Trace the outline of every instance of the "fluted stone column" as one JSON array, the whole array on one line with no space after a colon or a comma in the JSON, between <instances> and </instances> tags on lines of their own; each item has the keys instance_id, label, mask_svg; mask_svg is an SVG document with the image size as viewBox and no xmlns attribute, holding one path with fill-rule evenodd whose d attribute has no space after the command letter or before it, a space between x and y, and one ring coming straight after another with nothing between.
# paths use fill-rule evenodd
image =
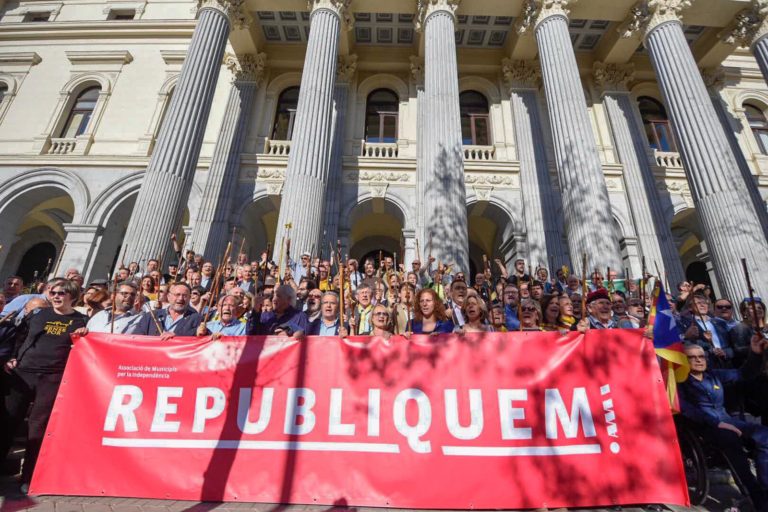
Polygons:
<instances>
[{"instance_id":1,"label":"fluted stone column","mask_svg":"<svg viewBox=\"0 0 768 512\"><path fill-rule=\"evenodd\" d=\"M737 162L738 167L755 208L765 237L768 238L768 210L758 188L755 177L753 177L751 170L737 139L731 115L726 104L720 94L720 90L725 84L725 73L722 67L715 70L709 70L701 73L717 114ZM748 125L744 126L737 119L738 130L749 129Z\"/></svg>"},{"instance_id":2,"label":"fluted stone column","mask_svg":"<svg viewBox=\"0 0 768 512\"><path fill-rule=\"evenodd\" d=\"M551 127L563 205L563 211L571 262L582 262L582 254L586 254L589 268L623 268L616 230L614 225L609 198L595 139L586 104L584 92L568 29L568 11L565 6L572 0L529 0L525 15L518 29L533 27L537 43Z\"/></svg>"},{"instance_id":3,"label":"fluted stone column","mask_svg":"<svg viewBox=\"0 0 768 512\"><path fill-rule=\"evenodd\" d=\"M416 183L416 197L420 199L424 197L425 184L427 181L427 170L424 165L425 132L423 127L424 125L425 105L424 98L424 60L417 56L411 56L410 60L411 80L416 89L417 107L417 140ZM418 200L416 206L416 229L415 238L420 241L420 250L416 257L425 260L429 255L425 253L421 253L422 249L426 251L426 245L428 242L428 236L424 222L425 217L423 205L424 201ZM426 261L422 263L426 266Z\"/></svg>"},{"instance_id":4,"label":"fluted stone column","mask_svg":"<svg viewBox=\"0 0 768 512\"><path fill-rule=\"evenodd\" d=\"M287 232L290 231L291 255L295 258L302 252L318 252L321 239L331 156L334 88L336 79L338 50L341 29L349 0L310 0L311 7L310 30L302 75L297 111L278 220L276 244L280 244Z\"/></svg>"},{"instance_id":5,"label":"fluted stone column","mask_svg":"<svg viewBox=\"0 0 768 512\"><path fill-rule=\"evenodd\" d=\"M653 63L659 86L664 96L700 222L722 292L732 300L739 300L748 295L740 260L745 257L752 272L752 282L758 294L768 293L768 273L764 272L768 246L743 178L739 172L736 160L714 108L683 32L679 11L691 3L687 0L655 0L644 5L646 16L643 26L644 43Z\"/></svg>"},{"instance_id":6,"label":"fluted stone column","mask_svg":"<svg viewBox=\"0 0 768 512\"><path fill-rule=\"evenodd\" d=\"M333 118L333 132L331 144L328 185L326 194L323 232L326 246L320 248L318 253L328 254L330 243L334 248L338 239L338 229L341 206L343 169L343 157L345 138L346 115L350 88L350 82L355 72L357 64L357 55L349 55L339 57L333 100L334 109Z\"/></svg>"},{"instance_id":7,"label":"fluted stone column","mask_svg":"<svg viewBox=\"0 0 768 512\"><path fill-rule=\"evenodd\" d=\"M723 40L726 43L750 48L759 66L764 77L768 83L768 0L752 0L750 8L744 9L738 13L731 26L731 30L727 31Z\"/></svg>"},{"instance_id":8,"label":"fluted stone column","mask_svg":"<svg viewBox=\"0 0 768 512\"><path fill-rule=\"evenodd\" d=\"M544 138L538 101L538 85L540 81L540 69L530 61L516 61L504 60L503 65L503 74L510 93L510 100L515 131L515 141L520 168L520 181L522 193L524 218L527 235L528 259L535 265L545 265L552 273L563 264L569 264L567 251L562 242L563 217L556 214L561 207L559 198L552 186L545 150L543 142Z\"/></svg>"},{"instance_id":9,"label":"fluted stone column","mask_svg":"<svg viewBox=\"0 0 768 512\"><path fill-rule=\"evenodd\" d=\"M165 255L170 248L169 235L178 231L189 196L226 44L232 25L242 21L242 2L237 0L205 0L199 10L198 19L183 67L134 207L124 239L124 261L138 261Z\"/></svg>"},{"instance_id":10,"label":"fluted stone column","mask_svg":"<svg viewBox=\"0 0 768 512\"><path fill-rule=\"evenodd\" d=\"M240 157L246 134L248 117L256 90L261 80L267 56L262 53L257 55L246 55L239 59L232 55L226 56L225 63L233 74L233 80L204 190L200 208L196 213L191 244L197 253L203 253L207 259L216 262L224 254L230 235L230 217L240 169Z\"/></svg>"},{"instance_id":11,"label":"fluted stone column","mask_svg":"<svg viewBox=\"0 0 768 512\"><path fill-rule=\"evenodd\" d=\"M649 269L653 272L657 266L662 273L662 279L666 275L670 283L678 283L686 278L669 224L659 197L656 181L646 155L646 142L633 110L632 101L626 84L633 79L634 69L632 65L623 65L595 63L594 68L595 81L602 87L603 101L612 130L617 152L623 167L623 176L626 193L639 243L641 255L645 257Z\"/></svg>"},{"instance_id":12,"label":"fluted stone column","mask_svg":"<svg viewBox=\"0 0 768 512\"><path fill-rule=\"evenodd\" d=\"M426 237L431 237L433 256L439 261L454 265L454 271L469 271L466 197L459 101L458 75L455 39L455 11L459 0L427 0L420 3L419 22L424 33L425 45L425 68L424 111L419 138L423 140L423 165L424 171L422 187L422 223Z\"/></svg>"}]
</instances>

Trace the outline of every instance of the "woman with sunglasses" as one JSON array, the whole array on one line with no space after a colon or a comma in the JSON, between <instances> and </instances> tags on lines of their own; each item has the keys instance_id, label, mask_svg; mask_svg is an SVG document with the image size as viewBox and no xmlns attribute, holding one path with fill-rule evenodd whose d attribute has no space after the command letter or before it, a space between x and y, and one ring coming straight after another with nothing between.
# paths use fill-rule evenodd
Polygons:
<instances>
[{"instance_id":1,"label":"woman with sunglasses","mask_svg":"<svg viewBox=\"0 0 768 512\"><path fill-rule=\"evenodd\" d=\"M539 324L542 316L540 303L533 299L528 298L522 300L520 309L521 313L521 330L526 331L541 331L542 329Z\"/></svg>"},{"instance_id":2,"label":"woman with sunglasses","mask_svg":"<svg viewBox=\"0 0 768 512\"><path fill-rule=\"evenodd\" d=\"M372 336L381 337L387 340L393 335L392 329L391 314L389 308L382 304L378 304L372 309L371 318L372 330L370 334Z\"/></svg>"},{"instance_id":3,"label":"woman with sunglasses","mask_svg":"<svg viewBox=\"0 0 768 512\"><path fill-rule=\"evenodd\" d=\"M412 326L413 334L429 334L452 333L454 329L454 323L445 315L445 309L436 292L432 288L427 288L419 291L416 297L416 309Z\"/></svg>"},{"instance_id":4,"label":"woman with sunglasses","mask_svg":"<svg viewBox=\"0 0 768 512\"><path fill-rule=\"evenodd\" d=\"M29 410L27 443L21 481L21 492L27 492L44 434L62 378L64 370L73 341L71 337L87 334L87 317L73 308L81 292L78 285L70 281L62 280L52 286L48 293L52 307L41 309L28 319L29 331L24 341L4 367L9 386L5 401L6 418L0 421L0 461L4 460L15 436Z\"/></svg>"}]
</instances>

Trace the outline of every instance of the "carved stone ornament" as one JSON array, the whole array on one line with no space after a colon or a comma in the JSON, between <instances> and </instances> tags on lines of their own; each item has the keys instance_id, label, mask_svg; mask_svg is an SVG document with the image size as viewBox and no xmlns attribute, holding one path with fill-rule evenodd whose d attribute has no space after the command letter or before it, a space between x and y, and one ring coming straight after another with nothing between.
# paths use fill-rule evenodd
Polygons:
<instances>
[{"instance_id":1,"label":"carved stone ornament","mask_svg":"<svg viewBox=\"0 0 768 512\"><path fill-rule=\"evenodd\" d=\"M417 14L415 22L415 27L417 31L422 31L426 20L432 13L439 11L444 11L450 14L455 19L455 12L458 7L461 0L417 0Z\"/></svg>"},{"instance_id":2,"label":"carved stone ornament","mask_svg":"<svg viewBox=\"0 0 768 512\"><path fill-rule=\"evenodd\" d=\"M622 38L628 38L640 33L643 38L655 28L660 25L667 22L674 21L680 22L680 12L685 9L691 6L693 0L641 0L631 9L629 18L619 28Z\"/></svg>"},{"instance_id":3,"label":"carved stone ornament","mask_svg":"<svg viewBox=\"0 0 768 512\"><path fill-rule=\"evenodd\" d=\"M478 200L488 202L491 200L493 189L493 187L489 186L471 186Z\"/></svg>"},{"instance_id":4,"label":"carved stone ornament","mask_svg":"<svg viewBox=\"0 0 768 512\"><path fill-rule=\"evenodd\" d=\"M579 0L526 0L524 4L520 17L515 27L518 34L522 34L531 29L534 29L542 21L552 16L559 15L568 18L571 10L566 7L570 4L576 3Z\"/></svg>"},{"instance_id":5,"label":"carved stone ornament","mask_svg":"<svg viewBox=\"0 0 768 512\"><path fill-rule=\"evenodd\" d=\"M224 60L225 65L233 75L233 82L254 82L258 84L262 81L267 59L266 53L252 54L248 54L244 55L239 58L233 54L227 53Z\"/></svg>"},{"instance_id":6,"label":"carved stone ornament","mask_svg":"<svg viewBox=\"0 0 768 512\"><path fill-rule=\"evenodd\" d=\"M742 10L736 16L731 24L717 35L724 43L731 45L736 45L742 47L749 47L760 39L768 34L768 0L752 0L752 4L751 8Z\"/></svg>"},{"instance_id":7,"label":"carved stone ornament","mask_svg":"<svg viewBox=\"0 0 768 512\"><path fill-rule=\"evenodd\" d=\"M515 181L512 176L502 176L491 174L481 174L467 173L465 176L465 183L472 185L484 185L505 186L510 187L514 185Z\"/></svg>"},{"instance_id":8,"label":"carved stone ornament","mask_svg":"<svg viewBox=\"0 0 768 512\"><path fill-rule=\"evenodd\" d=\"M410 68L412 80L417 84L424 84L425 76L424 63L424 59L418 56L410 56Z\"/></svg>"},{"instance_id":9,"label":"carved stone ornament","mask_svg":"<svg viewBox=\"0 0 768 512\"><path fill-rule=\"evenodd\" d=\"M352 54L348 55L338 55L337 72L337 81L342 82L350 82L356 70L358 58L356 54Z\"/></svg>"},{"instance_id":10,"label":"carved stone ornament","mask_svg":"<svg viewBox=\"0 0 768 512\"><path fill-rule=\"evenodd\" d=\"M412 173L404 172L380 171L350 171L344 173L344 181L351 183L363 182L368 183L392 183L390 184L406 183L410 182Z\"/></svg>"},{"instance_id":11,"label":"carved stone ornament","mask_svg":"<svg viewBox=\"0 0 768 512\"><path fill-rule=\"evenodd\" d=\"M353 17L349 11L349 7L352 0L307 0L308 5L308 9L312 12L319 9L325 9L330 10L337 14L349 30L353 27Z\"/></svg>"},{"instance_id":12,"label":"carved stone ornament","mask_svg":"<svg viewBox=\"0 0 768 512\"><path fill-rule=\"evenodd\" d=\"M529 89L538 89L541 78L541 71L538 65L534 61L528 60L518 60L504 59L502 62L502 73L506 85L510 90L522 88Z\"/></svg>"},{"instance_id":13,"label":"carved stone ornament","mask_svg":"<svg viewBox=\"0 0 768 512\"><path fill-rule=\"evenodd\" d=\"M726 73L723 67L717 67L713 68L701 69L701 75L707 88L712 88L716 90L722 89L726 84Z\"/></svg>"},{"instance_id":14,"label":"carved stone ornament","mask_svg":"<svg viewBox=\"0 0 768 512\"><path fill-rule=\"evenodd\" d=\"M376 198L385 198L386 196L388 185L387 183L370 183L369 185L371 197Z\"/></svg>"},{"instance_id":15,"label":"carved stone ornament","mask_svg":"<svg viewBox=\"0 0 768 512\"><path fill-rule=\"evenodd\" d=\"M613 64L609 63L595 62L593 65L593 75L596 83L606 89L622 89L626 88L627 84L633 80L635 71L633 64Z\"/></svg>"},{"instance_id":16,"label":"carved stone ornament","mask_svg":"<svg viewBox=\"0 0 768 512\"><path fill-rule=\"evenodd\" d=\"M262 169L257 170L256 178L260 180L285 180L285 169Z\"/></svg>"},{"instance_id":17,"label":"carved stone ornament","mask_svg":"<svg viewBox=\"0 0 768 512\"><path fill-rule=\"evenodd\" d=\"M247 27L249 21L249 17L246 10L245 0L198 0L197 9L198 13L204 9L215 9L223 13L228 17L230 24L233 29L239 29Z\"/></svg>"}]
</instances>

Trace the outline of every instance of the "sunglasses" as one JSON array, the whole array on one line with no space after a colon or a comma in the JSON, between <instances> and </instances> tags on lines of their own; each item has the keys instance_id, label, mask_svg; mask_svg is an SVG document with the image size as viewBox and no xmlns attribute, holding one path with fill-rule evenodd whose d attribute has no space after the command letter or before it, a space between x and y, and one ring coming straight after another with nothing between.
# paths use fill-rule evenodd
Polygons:
<instances>
[{"instance_id":1,"label":"sunglasses","mask_svg":"<svg viewBox=\"0 0 768 512\"><path fill-rule=\"evenodd\" d=\"M721 310L731 310L733 306L729 305L716 305L715 308Z\"/></svg>"},{"instance_id":2,"label":"sunglasses","mask_svg":"<svg viewBox=\"0 0 768 512\"><path fill-rule=\"evenodd\" d=\"M523 307L522 306L521 311L526 312L535 312L536 310L536 308L534 307L530 307L531 306L527 307Z\"/></svg>"},{"instance_id":3,"label":"sunglasses","mask_svg":"<svg viewBox=\"0 0 768 512\"><path fill-rule=\"evenodd\" d=\"M64 291L52 291L48 293L51 296L63 296L61 297L68 295L68 292Z\"/></svg>"},{"instance_id":4,"label":"sunglasses","mask_svg":"<svg viewBox=\"0 0 768 512\"><path fill-rule=\"evenodd\" d=\"M377 312L373 314L375 315L373 316L378 316L389 317L389 313L383 312Z\"/></svg>"}]
</instances>

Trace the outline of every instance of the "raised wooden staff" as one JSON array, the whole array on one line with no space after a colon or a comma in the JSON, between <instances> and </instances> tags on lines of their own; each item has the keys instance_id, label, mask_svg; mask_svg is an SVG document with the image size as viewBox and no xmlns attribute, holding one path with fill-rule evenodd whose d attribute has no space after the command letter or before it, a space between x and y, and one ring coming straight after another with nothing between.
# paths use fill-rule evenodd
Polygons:
<instances>
[{"instance_id":1,"label":"raised wooden staff","mask_svg":"<svg viewBox=\"0 0 768 512\"><path fill-rule=\"evenodd\" d=\"M754 297L754 291L752 287L747 265L746 259L742 257L741 261L748 289L748 293L753 317L754 327L756 333L760 333L762 328L761 322L759 321L757 313L757 309Z\"/></svg>"},{"instance_id":2,"label":"raised wooden staff","mask_svg":"<svg viewBox=\"0 0 768 512\"><path fill-rule=\"evenodd\" d=\"M640 288L640 292L642 304L643 312L643 320L647 319L646 318L646 279L645 277L647 273L645 256L643 256L641 261L642 261L641 273ZM706 331L706 324L705 329Z\"/></svg>"},{"instance_id":3,"label":"raised wooden staff","mask_svg":"<svg viewBox=\"0 0 768 512\"><path fill-rule=\"evenodd\" d=\"M225 253L220 262L214 277L214 282L211 291L211 299L203 320L202 325L206 325L219 291L219 286L224 267L228 264L228 260L232 245L228 243Z\"/></svg>"},{"instance_id":4,"label":"raised wooden staff","mask_svg":"<svg viewBox=\"0 0 768 512\"><path fill-rule=\"evenodd\" d=\"M112 299L111 310L110 333L114 335L114 329L116 306L116 302L118 283L118 275L119 274L115 273L113 281Z\"/></svg>"},{"instance_id":5,"label":"raised wooden staff","mask_svg":"<svg viewBox=\"0 0 768 512\"><path fill-rule=\"evenodd\" d=\"M263 266L263 273L261 267L260 269L262 288L265 284L267 275L267 270L269 260L269 256L271 249L271 243L268 241L265 256L265 260Z\"/></svg>"},{"instance_id":6,"label":"raised wooden staff","mask_svg":"<svg viewBox=\"0 0 768 512\"><path fill-rule=\"evenodd\" d=\"M337 240L336 251L338 261L337 265L339 274L339 285L340 289L339 304L339 329L341 330L344 325L345 299L345 285L344 266L341 261L341 244L340 240Z\"/></svg>"},{"instance_id":7,"label":"raised wooden staff","mask_svg":"<svg viewBox=\"0 0 768 512\"><path fill-rule=\"evenodd\" d=\"M586 253L583 253L582 258L582 292L581 303L582 319L587 318L588 316L586 309L588 289L587 280L587 257Z\"/></svg>"}]
</instances>

